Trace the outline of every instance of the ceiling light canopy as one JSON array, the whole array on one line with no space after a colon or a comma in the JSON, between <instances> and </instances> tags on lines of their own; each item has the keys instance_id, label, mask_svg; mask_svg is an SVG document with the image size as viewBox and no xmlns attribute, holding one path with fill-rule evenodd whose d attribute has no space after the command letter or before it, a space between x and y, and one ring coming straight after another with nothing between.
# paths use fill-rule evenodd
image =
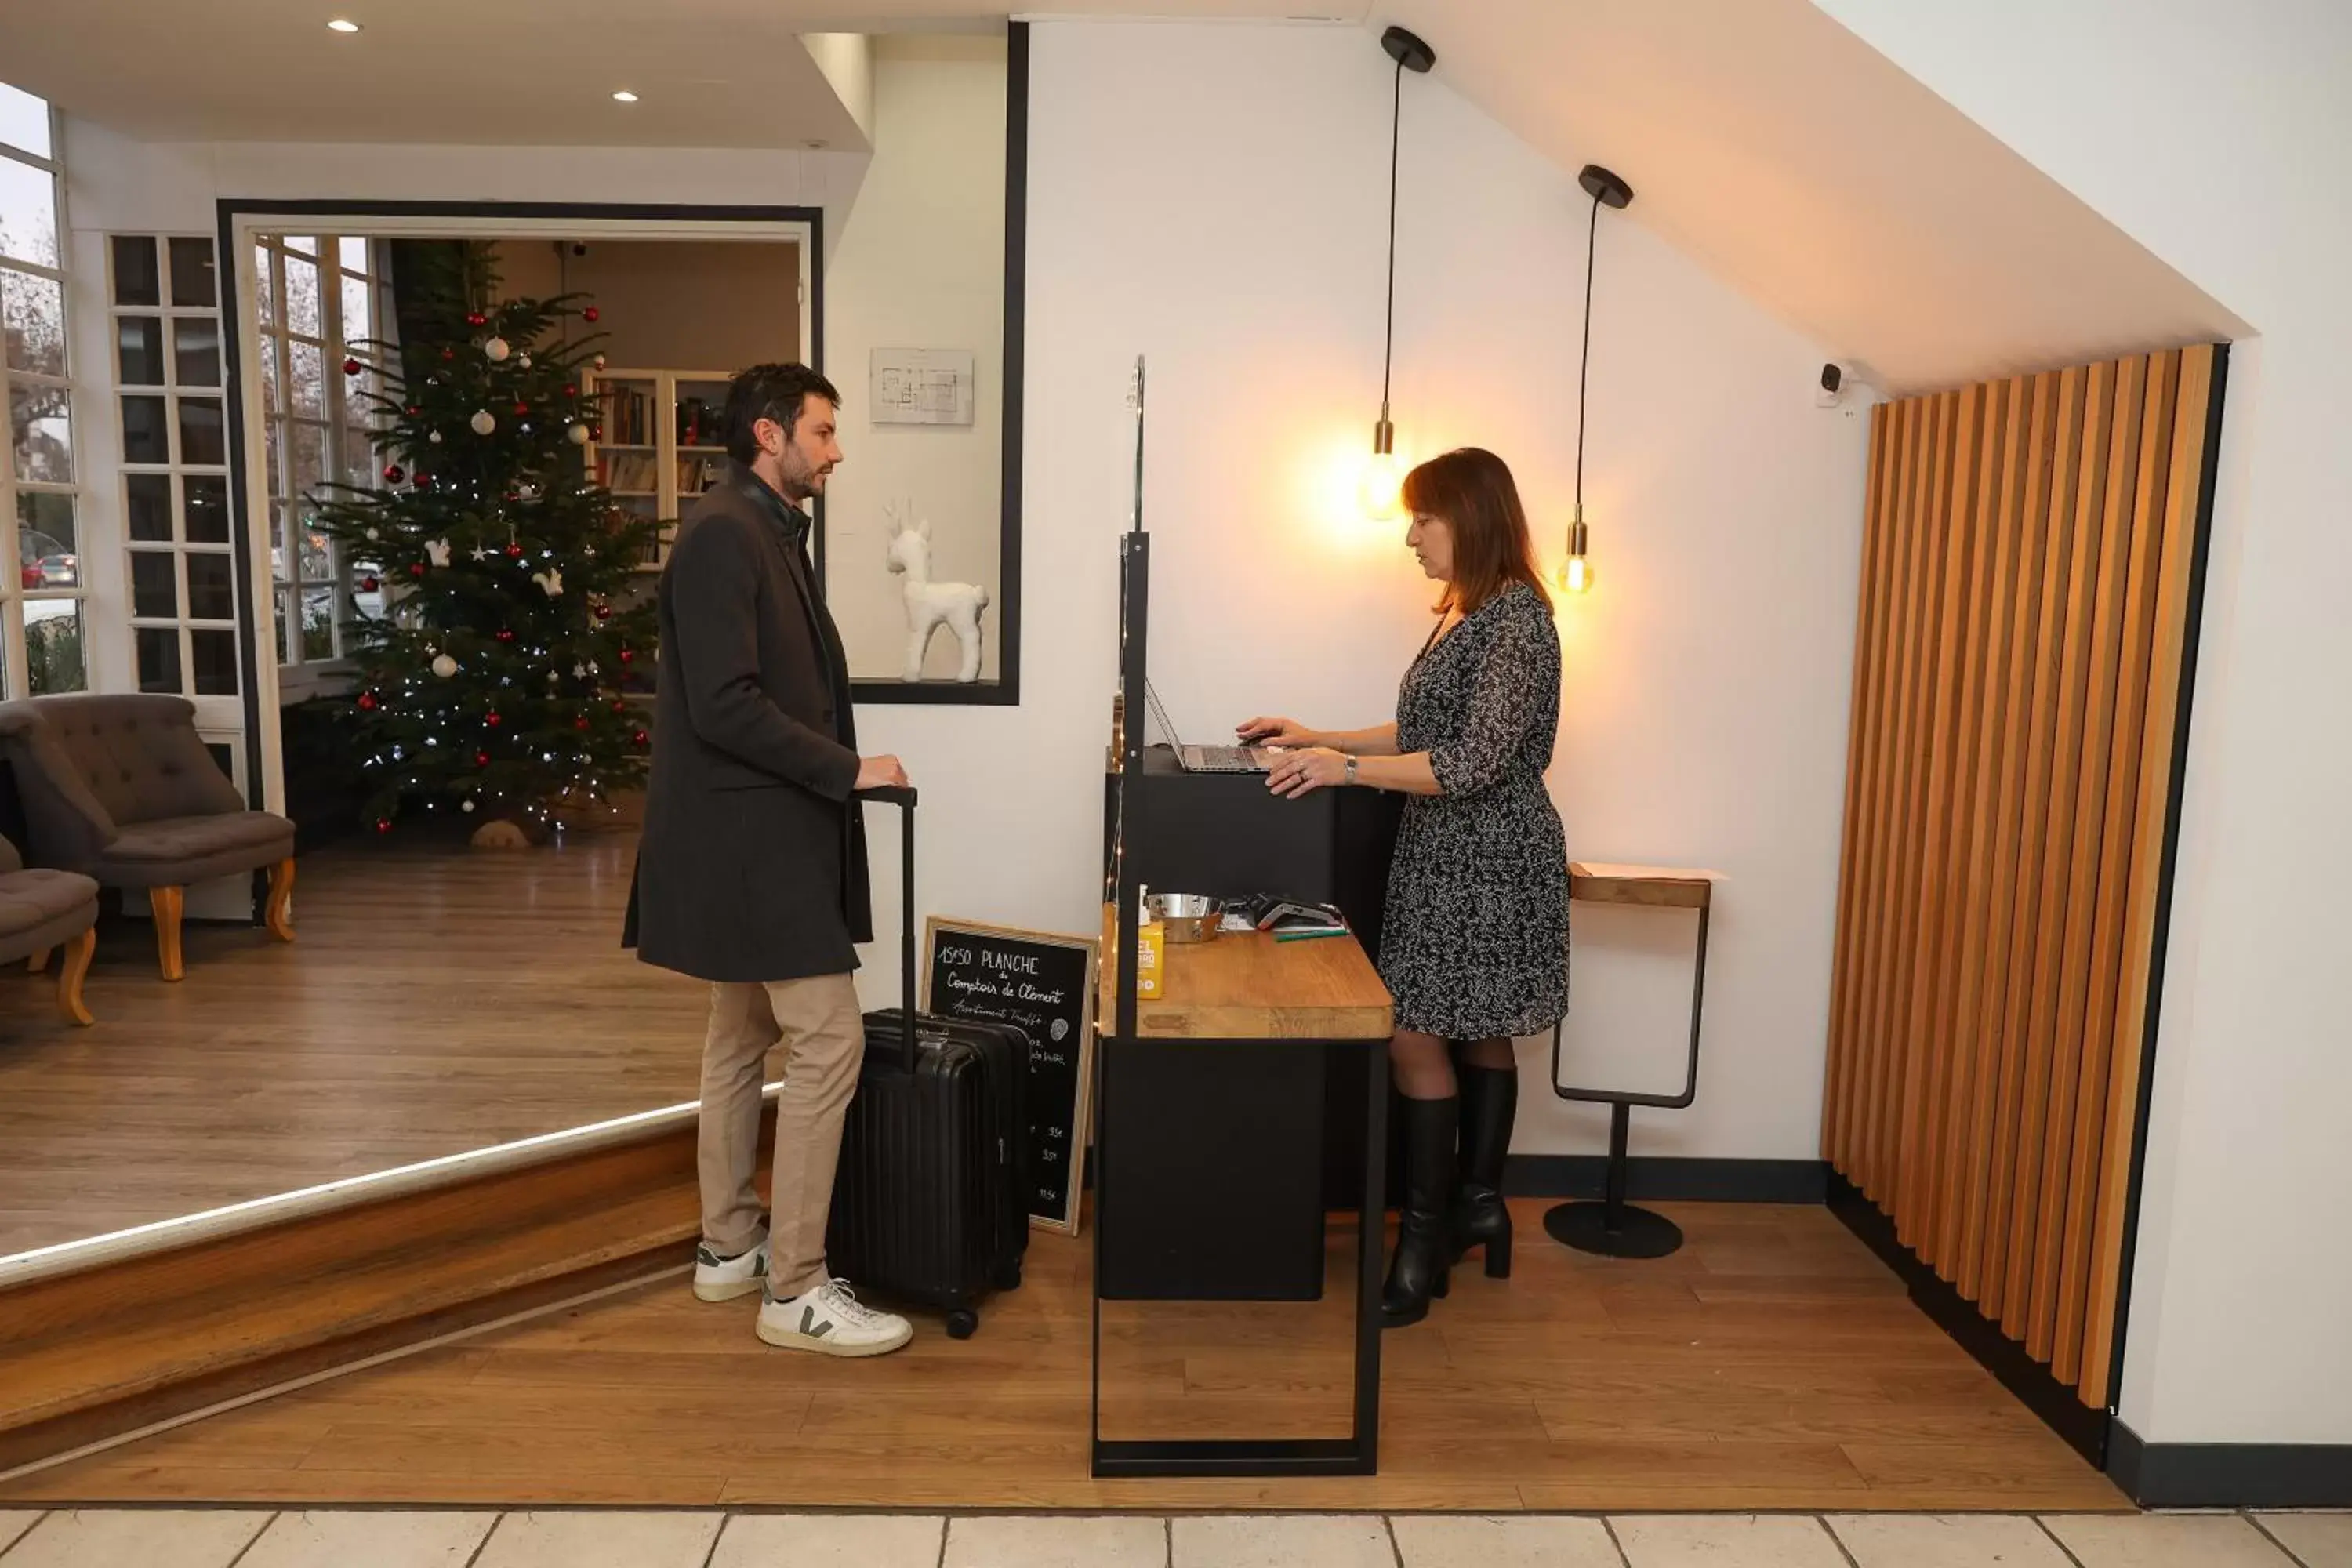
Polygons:
<instances>
[{"instance_id":1,"label":"ceiling light canopy","mask_svg":"<svg viewBox=\"0 0 2352 1568\"><path fill-rule=\"evenodd\" d=\"M330 20L327 25L331 31L345 35L357 34L362 30L361 24L346 18L337 17Z\"/></svg>"}]
</instances>

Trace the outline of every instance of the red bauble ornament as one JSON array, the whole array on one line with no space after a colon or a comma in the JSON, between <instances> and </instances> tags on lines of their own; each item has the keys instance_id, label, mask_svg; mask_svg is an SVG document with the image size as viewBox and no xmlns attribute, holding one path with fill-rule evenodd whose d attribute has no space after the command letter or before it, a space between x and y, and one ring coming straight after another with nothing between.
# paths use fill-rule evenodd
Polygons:
<instances>
[{"instance_id":1,"label":"red bauble ornament","mask_svg":"<svg viewBox=\"0 0 2352 1568\"><path fill-rule=\"evenodd\" d=\"M640 747L646 746L649 741L649 736L647 731L642 729L635 731L633 738L634 743Z\"/></svg>"},{"instance_id":2,"label":"red bauble ornament","mask_svg":"<svg viewBox=\"0 0 2352 1568\"><path fill-rule=\"evenodd\" d=\"M568 398L576 397L579 394L579 388L576 384L566 383L562 389L563 395Z\"/></svg>"},{"instance_id":3,"label":"red bauble ornament","mask_svg":"<svg viewBox=\"0 0 2352 1568\"><path fill-rule=\"evenodd\" d=\"M487 767L491 761L489 753L486 751L478 751L474 757L477 766Z\"/></svg>"},{"instance_id":4,"label":"red bauble ornament","mask_svg":"<svg viewBox=\"0 0 2352 1568\"><path fill-rule=\"evenodd\" d=\"M389 818L379 818L375 823L375 831L380 835L387 835L392 829L393 824Z\"/></svg>"},{"instance_id":5,"label":"red bauble ornament","mask_svg":"<svg viewBox=\"0 0 2352 1568\"><path fill-rule=\"evenodd\" d=\"M511 628L501 628L496 635L498 640L503 643L510 643L515 640L516 634Z\"/></svg>"},{"instance_id":6,"label":"red bauble ornament","mask_svg":"<svg viewBox=\"0 0 2352 1568\"><path fill-rule=\"evenodd\" d=\"M519 502L520 499L519 492L511 489L504 492L502 500L509 503Z\"/></svg>"},{"instance_id":7,"label":"red bauble ornament","mask_svg":"<svg viewBox=\"0 0 2352 1568\"><path fill-rule=\"evenodd\" d=\"M584 731L590 728L591 721L583 715L575 719L575 729Z\"/></svg>"},{"instance_id":8,"label":"red bauble ornament","mask_svg":"<svg viewBox=\"0 0 2352 1568\"><path fill-rule=\"evenodd\" d=\"M611 706L611 710L617 714L625 711L626 705L625 700L615 700Z\"/></svg>"},{"instance_id":9,"label":"red bauble ornament","mask_svg":"<svg viewBox=\"0 0 2352 1568\"><path fill-rule=\"evenodd\" d=\"M594 608L594 616L599 621L608 619L613 613L611 605L604 604L598 604Z\"/></svg>"},{"instance_id":10,"label":"red bauble ornament","mask_svg":"<svg viewBox=\"0 0 2352 1568\"><path fill-rule=\"evenodd\" d=\"M347 357L343 363L344 373L348 375L358 375L363 368L362 362L355 357Z\"/></svg>"},{"instance_id":11,"label":"red bauble ornament","mask_svg":"<svg viewBox=\"0 0 2352 1568\"><path fill-rule=\"evenodd\" d=\"M467 321L469 326L478 328L487 324L487 316L481 312L476 311L467 313Z\"/></svg>"},{"instance_id":12,"label":"red bauble ornament","mask_svg":"<svg viewBox=\"0 0 2352 1568\"><path fill-rule=\"evenodd\" d=\"M420 578L425 574L426 567L424 563L414 563L410 568L413 576Z\"/></svg>"},{"instance_id":13,"label":"red bauble ornament","mask_svg":"<svg viewBox=\"0 0 2352 1568\"><path fill-rule=\"evenodd\" d=\"M371 711L377 708L378 700L372 692L362 692L357 700L357 704L360 709Z\"/></svg>"},{"instance_id":14,"label":"red bauble ornament","mask_svg":"<svg viewBox=\"0 0 2352 1568\"><path fill-rule=\"evenodd\" d=\"M530 412L530 406L527 402L519 400L513 406L513 412L518 417L527 416Z\"/></svg>"},{"instance_id":15,"label":"red bauble ornament","mask_svg":"<svg viewBox=\"0 0 2352 1568\"><path fill-rule=\"evenodd\" d=\"M404 477L404 470L398 464L386 465L383 472L386 481L395 485L401 482Z\"/></svg>"},{"instance_id":16,"label":"red bauble ornament","mask_svg":"<svg viewBox=\"0 0 2352 1568\"><path fill-rule=\"evenodd\" d=\"M371 574L362 579L360 585L362 592L373 593L377 591L380 585L378 579Z\"/></svg>"},{"instance_id":17,"label":"red bauble ornament","mask_svg":"<svg viewBox=\"0 0 2352 1568\"><path fill-rule=\"evenodd\" d=\"M505 552L509 558L520 559L524 553L524 550L519 543L511 543L505 548Z\"/></svg>"},{"instance_id":18,"label":"red bauble ornament","mask_svg":"<svg viewBox=\"0 0 2352 1568\"><path fill-rule=\"evenodd\" d=\"M583 320L593 324L600 319L600 313L596 306L592 305L585 308L583 312Z\"/></svg>"},{"instance_id":19,"label":"red bauble ornament","mask_svg":"<svg viewBox=\"0 0 2352 1568\"><path fill-rule=\"evenodd\" d=\"M590 436L592 439L602 441L602 428L601 424L592 423L590 426Z\"/></svg>"},{"instance_id":20,"label":"red bauble ornament","mask_svg":"<svg viewBox=\"0 0 2352 1568\"><path fill-rule=\"evenodd\" d=\"M455 353L454 348L445 346L442 352L442 357L445 362L455 360Z\"/></svg>"},{"instance_id":21,"label":"red bauble ornament","mask_svg":"<svg viewBox=\"0 0 2352 1568\"><path fill-rule=\"evenodd\" d=\"M493 710L485 715L485 722L488 727L497 728L502 724L502 716Z\"/></svg>"},{"instance_id":22,"label":"red bauble ornament","mask_svg":"<svg viewBox=\"0 0 2352 1568\"><path fill-rule=\"evenodd\" d=\"M421 405L408 404L405 407L405 414L410 416L416 416L421 415L422 411Z\"/></svg>"}]
</instances>

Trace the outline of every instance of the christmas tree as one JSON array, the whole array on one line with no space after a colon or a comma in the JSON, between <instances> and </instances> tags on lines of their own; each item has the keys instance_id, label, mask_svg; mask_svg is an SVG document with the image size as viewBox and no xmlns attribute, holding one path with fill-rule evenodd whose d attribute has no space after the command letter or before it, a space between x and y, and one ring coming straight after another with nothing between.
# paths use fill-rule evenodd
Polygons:
<instances>
[{"instance_id":1,"label":"christmas tree","mask_svg":"<svg viewBox=\"0 0 2352 1568\"><path fill-rule=\"evenodd\" d=\"M649 736L622 690L626 674L651 668L655 611L650 603L621 607L656 524L621 510L585 469L583 444L601 436L599 408L582 372L602 366L594 335L571 336L573 319L593 325L599 312L578 296L500 301L488 246L408 247L399 343L369 342L341 367L375 419L382 488L333 485L316 500L319 530L340 542L361 593L382 592L383 614L352 622L359 683L341 718L369 790L363 812L381 833L410 809L514 820L527 829L610 812L609 795L643 780Z\"/></svg>"}]
</instances>

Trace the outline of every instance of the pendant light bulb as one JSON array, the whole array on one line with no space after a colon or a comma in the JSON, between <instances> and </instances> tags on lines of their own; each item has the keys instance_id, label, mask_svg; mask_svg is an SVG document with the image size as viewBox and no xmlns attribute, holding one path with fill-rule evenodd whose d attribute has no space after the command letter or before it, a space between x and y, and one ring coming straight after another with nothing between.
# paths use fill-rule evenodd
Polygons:
<instances>
[{"instance_id":1,"label":"pendant light bulb","mask_svg":"<svg viewBox=\"0 0 2352 1568\"><path fill-rule=\"evenodd\" d=\"M1394 452L1393 426L1385 417L1376 425L1373 446L1360 483L1360 505L1368 517L1376 521L1393 520L1402 514L1402 487L1408 465Z\"/></svg>"},{"instance_id":2,"label":"pendant light bulb","mask_svg":"<svg viewBox=\"0 0 2352 1568\"><path fill-rule=\"evenodd\" d=\"M1589 557L1587 530L1580 510L1570 531L1569 552L1556 574L1557 584L1563 592L1580 595L1590 591L1595 580L1595 573Z\"/></svg>"}]
</instances>

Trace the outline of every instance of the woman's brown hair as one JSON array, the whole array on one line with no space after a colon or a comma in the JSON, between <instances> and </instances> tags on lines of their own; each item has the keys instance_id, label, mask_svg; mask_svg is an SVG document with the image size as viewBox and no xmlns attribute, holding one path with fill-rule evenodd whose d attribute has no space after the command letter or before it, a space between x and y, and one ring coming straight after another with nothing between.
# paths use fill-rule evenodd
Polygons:
<instances>
[{"instance_id":1,"label":"woman's brown hair","mask_svg":"<svg viewBox=\"0 0 2352 1568\"><path fill-rule=\"evenodd\" d=\"M1525 583L1549 608L1550 599L1539 574L1522 503L1508 467L1492 452L1472 447L1447 452L1412 468L1402 483L1402 500L1412 514L1439 519L1448 526L1452 535L1453 576L1439 608L1455 607L1465 616L1476 611L1510 582Z\"/></svg>"}]
</instances>

